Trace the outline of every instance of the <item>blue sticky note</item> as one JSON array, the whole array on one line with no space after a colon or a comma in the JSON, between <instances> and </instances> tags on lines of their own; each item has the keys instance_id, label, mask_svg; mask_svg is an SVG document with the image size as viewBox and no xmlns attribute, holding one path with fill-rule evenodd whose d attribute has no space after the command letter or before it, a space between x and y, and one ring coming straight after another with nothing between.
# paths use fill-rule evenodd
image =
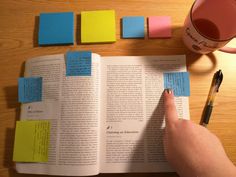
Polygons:
<instances>
[{"instance_id":1,"label":"blue sticky note","mask_svg":"<svg viewBox=\"0 0 236 177\"><path fill-rule=\"evenodd\" d=\"M187 72L174 72L172 73L164 73L164 88L169 88L173 89L175 97L176 96L190 96L190 88L189 73Z\"/></svg>"},{"instance_id":2,"label":"blue sticky note","mask_svg":"<svg viewBox=\"0 0 236 177\"><path fill-rule=\"evenodd\" d=\"M33 102L42 101L42 77L32 77L24 78L22 77L18 79L18 96L19 102L24 103Z\"/></svg>"},{"instance_id":3,"label":"blue sticky note","mask_svg":"<svg viewBox=\"0 0 236 177\"><path fill-rule=\"evenodd\" d=\"M66 76L91 76L91 59L92 55L91 51L75 51L71 52L67 52L66 57Z\"/></svg>"},{"instance_id":4,"label":"blue sticky note","mask_svg":"<svg viewBox=\"0 0 236 177\"><path fill-rule=\"evenodd\" d=\"M133 16L129 17L123 17L122 20L122 37L125 38L144 38L145 34L144 25L144 17L140 16Z\"/></svg>"},{"instance_id":5,"label":"blue sticky note","mask_svg":"<svg viewBox=\"0 0 236 177\"><path fill-rule=\"evenodd\" d=\"M73 12L65 12L61 13L41 13L39 19L39 32L38 41L39 45L44 45L63 44L73 44L74 42L74 16Z\"/></svg>"}]
</instances>

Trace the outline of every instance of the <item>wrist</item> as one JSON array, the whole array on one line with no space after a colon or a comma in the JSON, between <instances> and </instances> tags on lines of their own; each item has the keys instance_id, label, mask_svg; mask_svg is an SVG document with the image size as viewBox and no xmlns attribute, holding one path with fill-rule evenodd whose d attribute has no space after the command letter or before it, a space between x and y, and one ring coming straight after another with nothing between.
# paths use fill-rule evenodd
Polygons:
<instances>
[{"instance_id":1,"label":"wrist","mask_svg":"<svg viewBox=\"0 0 236 177\"><path fill-rule=\"evenodd\" d=\"M227 177L225 176L230 177L236 177L236 168L232 162L231 162L228 158L226 162L221 161L222 163L216 165L212 165L212 167L204 170L204 171L201 172L199 176L206 177Z\"/></svg>"}]
</instances>

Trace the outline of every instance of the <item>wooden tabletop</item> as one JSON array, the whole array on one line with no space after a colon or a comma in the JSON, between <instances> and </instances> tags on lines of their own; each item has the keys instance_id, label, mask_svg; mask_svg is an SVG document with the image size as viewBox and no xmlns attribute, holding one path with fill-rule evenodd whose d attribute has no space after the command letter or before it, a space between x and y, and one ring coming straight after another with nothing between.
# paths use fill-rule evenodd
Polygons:
<instances>
[{"instance_id":1,"label":"wooden tabletop","mask_svg":"<svg viewBox=\"0 0 236 177\"><path fill-rule=\"evenodd\" d=\"M202 112L207 96L213 74L219 69L222 69L224 76L223 82L215 101L215 105L210 123L208 129L217 135L222 142L227 154L236 166L236 55L223 53L218 51L208 55L200 55L194 54L184 47L181 37L183 22L191 6L193 0L118 0L111 1L107 0L6 0L1 0L0 7L0 110L0 177L12 177L37 176L18 174L13 169L12 155L13 149L15 121L19 119L19 104L17 100L17 80L22 74L24 68L23 63L26 59L37 56L61 53L65 53L68 49L91 50L104 56L127 55L131 56L136 55L166 55L185 54L187 58L187 66L190 73L191 90L190 103L190 110L191 118L194 122L199 123ZM82 10L103 10L106 9L114 9L116 13L117 42L110 44L103 44L81 45L78 33L75 29L76 40L74 45L66 46L61 46L39 47L37 44L38 22L38 17L41 12L56 12L73 11L78 16ZM136 39L120 39L120 19L124 16L144 16L145 18L149 16L171 16L172 22L172 38L168 39ZM132 174L102 175L103 176L150 176L175 177L179 175L173 173L158 173L154 174ZM76 20L76 28L79 29L80 25ZM236 42L232 41L232 45L236 46Z\"/></svg>"}]
</instances>

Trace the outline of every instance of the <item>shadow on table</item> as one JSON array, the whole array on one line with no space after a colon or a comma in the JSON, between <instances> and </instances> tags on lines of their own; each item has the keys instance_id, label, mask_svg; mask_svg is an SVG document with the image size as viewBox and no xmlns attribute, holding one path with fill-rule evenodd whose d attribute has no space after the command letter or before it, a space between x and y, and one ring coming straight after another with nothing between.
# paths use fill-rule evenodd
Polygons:
<instances>
[{"instance_id":1,"label":"shadow on table","mask_svg":"<svg viewBox=\"0 0 236 177\"><path fill-rule=\"evenodd\" d=\"M197 75L208 75L206 74L210 73L216 69L217 64L216 55L215 57L214 53L210 53L205 55L211 63L211 67L210 65L209 68L205 69L206 68L195 68L197 67L193 68L195 69L191 68L191 64L192 65L200 59L203 55L194 53L190 51L189 50L186 54L187 62L188 71L192 74Z\"/></svg>"},{"instance_id":2,"label":"shadow on table","mask_svg":"<svg viewBox=\"0 0 236 177\"><path fill-rule=\"evenodd\" d=\"M76 39L75 37L76 41L75 44L79 44L77 45L81 44L81 14L77 14L79 15L76 15L77 19L76 22L77 22L75 26L76 26L75 31L76 29L75 36L76 34Z\"/></svg>"},{"instance_id":3,"label":"shadow on table","mask_svg":"<svg viewBox=\"0 0 236 177\"><path fill-rule=\"evenodd\" d=\"M4 151L5 149L3 163L4 167L8 169L10 176L10 177L14 177L16 176L14 167L13 156L13 149L14 143L15 129L13 128L6 128L5 135L5 139L4 146L5 144ZM11 87L6 87L4 88L6 99L7 104L7 108L15 109L15 117L14 122L17 120L19 120L20 114L20 104L19 104L17 99L18 87L16 86L9 86ZM13 174L15 175L10 175Z\"/></svg>"},{"instance_id":4,"label":"shadow on table","mask_svg":"<svg viewBox=\"0 0 236 177\"><path fill-rule=\"evenodd\" d=\"M6 128L5 137L5 146L4 151L5 149L4 155L4 159L3 161L4 167L10 168L9 169L13 167L12 157L13 153L14 135L15 130L12 128ZM20 105L18 102L17 97L17 93L18 87L16 86L10 86L4 88L6 99L7 104L7 108L14 109L15 111L15 115L14 122L17 120L19 120L20 112Z\"/></svg>"},{"instance_id":5,"label":"shadow on table","mask_svg":"<svg viewBox=\"0 0 236 177\"><path fill-rule=\"evenodd\" d=\"M4 151L3 166L9 170L9 173L11 177L19 176L17 175L14 169L13 156L13 149L14 143L15 129L13 128L6 128L5 133L4 146L5 144ZM5 101L7 105L7 109L12 109L15 113L14 122L16 122L20 117L20 104L18 101L18 86L16 85L12 86L8 86L4 88L5 97ZM21 67L20 76L21 77L23 76L25 63L23 63ZM23 175L18 175L21 176Z\"/></svg>"},{"instance_id":6,"label":"shadow on table","mask_svg":"<svg viewBox=\"0 0 236 177\"><path fill-rule=\"evenodd\" d=\"M33 47L38 47L39 45L38 46L38 41L39 27L39 16L35 16L34 30L33 35Z\"/></svg>"},{"instance_id":7,"label":"shadow on table","mask_svg":"<svg viewBox=\"0 0 236 177\"><path fill-rule=\"evenodd\" d=\"M5 137L5 146L4 150L5 150L4 154L4 158L3 161L4 167L11 169L13 166L14 165L12 159L13 152L14 138L15 129L11 128L6 128ZM7 108L10 109L14 109L15 111L15 115L14 122L17 120L19 120L20 114L20 103L19 105L17 98L18 88L19 87L15 86L4 87L5 97L6 95L5 99L7 103Z\"/></svg>"}]
</instances>

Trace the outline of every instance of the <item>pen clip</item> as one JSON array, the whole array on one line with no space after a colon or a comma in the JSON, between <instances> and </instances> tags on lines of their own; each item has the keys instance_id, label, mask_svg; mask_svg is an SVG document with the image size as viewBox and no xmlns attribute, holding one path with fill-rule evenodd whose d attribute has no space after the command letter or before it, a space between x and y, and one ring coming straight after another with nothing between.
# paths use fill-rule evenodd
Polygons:
<instances>
[{"instance_id":1,"label":"pen clip","mask_svg":"<svg viewBox=\"0 0 236 177\"><path fill-rule=\"evenodd\" d=\"M214 83L216 90L217 93L219 90L219 88L222 82L223 78L223 74L221 70L217 71L214 75Z\"/></svg>"}]
</instances>

